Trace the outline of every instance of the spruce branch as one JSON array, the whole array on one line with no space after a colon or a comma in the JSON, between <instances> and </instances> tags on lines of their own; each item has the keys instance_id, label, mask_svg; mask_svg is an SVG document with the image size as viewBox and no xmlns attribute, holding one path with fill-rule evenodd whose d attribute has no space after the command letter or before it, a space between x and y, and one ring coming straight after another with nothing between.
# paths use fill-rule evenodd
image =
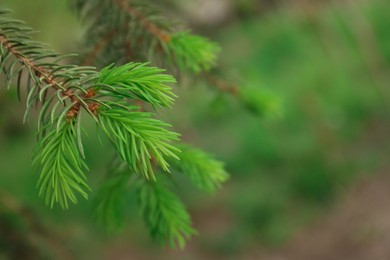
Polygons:
<instances>
[{"instance_id":1,"label":"spruce branch","mask_svg":"<svg viewBox=\"0 0 390 260\"><path fill-rule=\"evenodd\" d=\"M228 82L216 76L212 75L208 73L204 73L203 75L207 80L209 84L217 87L221 92L229 94L235 97L239 96L240 92L240 88L239 87Z\"/></svg>"},{"instance_id":2,"label":"spruce branch","mask_svg":"<svg viewBox=\"0 0 390 260\"><path fill-rule=\"evenodd\" d=\"M151 5L131 2L127 0L115 0L105 1L86 0L82 1L77 1L74 5L84 20L93 20L93 28L102 28L98 30L89 30L88 45L91 45L90 51L86 56L97 57L96 50L101 50L101 57L109 53L113 54L111 47L117 44L122 50L124 46L133 46L129 49L134 49L138 51L138 56L133 58L143 60L153 60L159 56L172 65L177 66L181 69L196 73L206 71L215 66L216 61L219 50L218 45L203 37L191 34L187 31L182 31L172 32L172 25L167 19L163 19L158 13L154 11ZM106 32L115 29L116 33L111 38L111 44L105 44L106 50L100 48L102 42L106 41ZM122 51L116 51L116 60L120 60L124 56Z\"/></svg>"},{"instance_id":3,"label":"spruce branch","mask_svg":"<svg viewBox=\"0 0 390 260\"><path fill-rule=\"evenodd\" d=\"M208 81L209 85L223 93L227 93L239 101L242 106L259 116L265 117L281 115L280 101L262 89L256 90L252 88L240 87L214 75L215 71L210 70L215 67L217 55L220 51L219 46L205 38L185 31L175 31L172 24L153 10L153 5L127 0L92 0L81 0L76 7L84 20L93 20L93 29L89 30L87 39L90 46L90 51L85 58L90 64L107 65L107 57L125 63L129 58L137 60L150 60L162 63L171 68L176 68L196 74L202 73L203 78ZM93 58L97 59L94 63Z\"/></svg>"},{"instance_id":4,"label":"spruce branch","mask_svg":"<svg viewBox=\"0 0 390 260\"><path fill-rule=\"evenodd\" d=\"M166 130L167 124L152 118L150 113L136 112L128 103L140 100L150 103L153 107L170 106L175 96L167 84L175 82L174 78L162 73L162 70L138 63L130 63L119 67L109 66L98 72L95 68L59 64L66 56L47 50L41 43L33 41L30 36L31 29L24 26L22 22L0 16L0 64L7 86L11 86L17 74L18 89L21 89L23 72L27 72L27 107L25 117L27 119L29 109L35 104L40 104L38 129L41 137L34 158L34 164L39 167L40 177L38 184L40 194L51 207L57 202L64 208L68 208L68 200L76 204L76 192L86 198L88 189L83 171L87 169L85 163L79 158L84 157L81 135L81 113L84 109L93 117L112 142L121 158L129 165L131 170L148 178L155 179L151 160L155 160L165 171L169 171L169 165L165 157L177 158L178 149L168 143L178 139L178 134Z\"/></svg>"},{"instance_id":5,"label":"spruce branch","mask_svg":"<svg viewBox=\"0 0 390 260\"><path fill-rule=\"evenodd\" d=\"M142 14L135 6L130 5L129 1L125 0L113 0L114 4L118 5L119 8L125 11L131 16L135 19L139 21L142 27L148 32L162 42L169 42L170 40L170 35L161 28L155 23L149 19L146 15Z\"/></svg>"},{"instance_id":6,"label":"spruce branch","mask_svg":"<svg viewBox=\"0 0 390 260\"><path fill-rule=\"evenodd\" d=\"M116 37L117 31L118 30L111 30L102 36L102 38L98 41L97 41L95 45L91 48L90 52L86 54L82 62L81 63L82 65L87 66L94 63L94 62L102 51L109 45L112 40L112 38Z\"/></svg>"},{"instance_id":7,"label":"spruce branch","mask_svg":"<svg viewBox=\"0 0 390 260\"><path fill-rule=\"evenodd\" d=\"M215 66L216 62L217 56L221 48L216 44L203 37L196 35L191 34L188 32L178 32L171 35L170 40L163 45L163 46L168 54L168 58L170 58L172 63L177 63L180 68L188 68L196 74L202 71L208 71Z\"/></svg>"},{"instance_id":8,"label":"spruce branch","mask_svg":"<svg viewBox=\"0 0 390 260\"><path fill-rule=\"evenodd\" d=\"M155 180L155 175L151 159L155 160L163 170L169 172L169 164L164 157L171 157L175 159L179 159L177 154L181 151L168 142L178 140L178 134L167 130L164 128L171 126L156 119L151 118L152 113L142 112L137 112L138 107L127 107L127 111L120 107L114 107L107 109L102 108L99 112L99 119L102 128L116 148L121 159L127 162L132 172L139 173L147 179Z\"/></svg>"},{"instance_id":9,"label":"spruce branch","mask_svg":"<svg viewBox=\"0 0 390 260\"><path fill-rule=\"evenodd\" d=\"M161 242L168 241L172 247L178 246L179 248L183 249L187 240L192 236L196 234L196 232L191 226L191 219L183 204L177 196L169 190L168 186L162 183L162 179L157 182L145 182L141 183L138 193L138 199L144 219L150 234L156 240Z\"/></svg>"},{"instance_id":10,"label":"spruce branch","mask_svg":"<svg viewBox=\"0 0 390 260\"><path fill-rule=\"evenodd\" d=\"M153 67L148 67L146 63L129 63L119 67L109 66L101 70L99 74L99 78L96 84L98 89L108 92L114 95L119 95L131 98L137 100L141 100L149 103L156 107L162 107L160 106L170 107L176 95L172 92L172 88L168 84L177 82L172 76L161 73L165 70Z\"/></svg>"},{"instance_id":11,"label":"spruce branch","mask_svg":"<svg viewBox=\"0 0 390 260\"><path fill-rule=\"evenodd\" d=\"M173 32L165 25L166 19L159 20L150 12L123 0L77 0L78 9L85 10L85 18L95 16L92 26L101 24L91 40L101 39L85 59L86 64L108 53L108 61L99 72L95 67L71 65L66 63L68 55L62 55L48 49L44 44L32 40L31 35L33 31L22 22L5 17L6 11L0 9L0 74L4 76L6 88L10 88L16 82L19 97L23 88L27 90L25 121L29 118L29 110L35 106L38 110L38 140L32 161L39 175L37 185L40 195L51 208L57 203L66 210L72 202L76 205L79 195L87 200L90 190L86 176L87 169L82 140L82 116L87 112L111 142L116 152L118 160L112 172L98 190L95 203L95 216L98 222L106 225L110 229L116 229L122 222L128 183L131 177L138 181L138 197L143 216L152 236L157 239L183 248L187 239L196 232L191 226L191 219L183 204L166 183L157 178L157 173L164 171L169 173L171 165L191 179L198 188L214 192L228 177L223 165L205 152L177 143L180 135L170 130L169 124L154 118L154 113L149 113L139 106L150 105L154 111L163 107L171 107L176 97L170 85L177 81L160 68L150 67L148 63L130 62L115 55L124 51L135 50L144 61L149 53L163 56L167 61L196 73L209 70L214 65L218 47L207 39L185 32Z\"/></svg>"},{"instance_id":12,"label":"spruce branch","mask_svg":"<svg viewBox=\"0 0 390 260\"><path fill-rule=\"evenodd\" d=\"M196 187L205 191L210 192L215 192L222 184L228 180L229 176L227 172L225 171L223 163L215 159L207 153L199 149L197 149L187 145L181 144L178 148L182 151L179 155L180 160L172 161L171 163L174 168L181 172L189 177Z\"/></svg>"},{"instance_id":13,"label":"spruce branch","mask_svg":"<svg viewBox=\"0 0 390 260\"><path fill-rule=\"evenodd\" d=\"M173 63L184 69L187 68L196 73L203 71L207 71L215 65L218 52L220 51L218 45L203 37L191 34L186 31L182 31L171 33L160 27L150 19L139 11L126 0L114 0L114 3L121 7L122 10L126 10L132 17L140 22L141 26L158 40L162 48L164 49L168 59Z\"/></svg>"},{"instance_id":14,"label":"spruce branch","mask_svg":"<svg viewBox=\"0 0 390 260\"><path fill-rule=\"evenodd\" d=\"M93 114L89 107L83 100L83 94L87 93L85 86L93 80L93 76L97 74L94 67L81 67L74 65L60 65L60 61L64 60L67 56L52 51L45 48L44 44L32 40L30 36L32 29L23 25L23 22L7 18L2 16L0 20L0 51L1 71L4 73L5 83L8 89L17 76L17 88L19 93L21 88L23 73L27 72L27 107L25 117L26 121L30 107L40 102L45 109L41 110L39 126L44 125L49 121L46 113L48 108L56 96L57 100L52 108L54 108L71 103L72 105L68 110L67 119L75 117L79 111L80 107L84 107L89 113ZM51 112L51 121L53 122L55 112ZM53 97L46 100L47 95ZM48 59L52 60L50 63Z\"/></svg>"},{"instance_id":15,"label":"spruce branch","mask_svg":"<svg viewBox=\"0 0 390 260\"><path fill-rule=\"evenodd\" d=\"M47 205L54 206L54 203L59 203L62 208L67 209L69 206L68 200L76 204L77 200L76 193L80 194L87 199L88 197L87 193L90 189L86 181L86 177L84 173L88 168L82 159L77 144L77 134L74 122L61 122L59 129L53 128L48 130L44 138L39 141L34 158L33 164L39 168L39 180L37 185L39 190L39 195L43 197Z\"/></svg>"},{"instance_id":16,"label":"spruce branch","mask_svg":"<svg viewBox=\"0 0 390 260\"><path fill-rule=\"evenodd\" d=\"M116 160L116 163L110 167L109 172L97 191L94 200L94 217L97 223L111 232L117 231L121 228L123 224L125 204L125 200L127 192L127 185L130 179L133 175L130 174L127 166L118 160Z\"/></svg>"},{"instance_id":17,"label":"spruce branch","mask_svg":"<svg viewBox=\"0 0 390 260\"><path fill-rule=\"evenodd\" d=\"M282 105L280 99L276 97L276 95L264 89L256 88L252 86L240 87L229 82L216 76L212 75L208 73L204 73L204 75L210 85L216 86L222 93L226 93L234 97L249 111L258 116L265 118L270 117L276 118L281 116L282 112Z\"/></svg>"}]
</instances>

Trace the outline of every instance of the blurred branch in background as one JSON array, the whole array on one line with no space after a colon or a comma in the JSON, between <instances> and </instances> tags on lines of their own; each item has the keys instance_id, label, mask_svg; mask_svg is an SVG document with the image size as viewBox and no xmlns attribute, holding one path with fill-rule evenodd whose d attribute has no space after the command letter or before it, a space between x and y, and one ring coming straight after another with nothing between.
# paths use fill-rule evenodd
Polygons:
<instances>
[{"instance_id":1,"label":"blurred branch in background","mask_svg":"<svg viewBox=\"0 0 390 260\"><path fill-rule=\"evenodd\" d=\"M0 190L0 258L11 259L60 259L62 260L73 259L68 250L64 246L63 241L56 235L54 230L50 229L41 222L36 214L20 202L13 196L3 190Z\"/></svg>"}]
</instances>

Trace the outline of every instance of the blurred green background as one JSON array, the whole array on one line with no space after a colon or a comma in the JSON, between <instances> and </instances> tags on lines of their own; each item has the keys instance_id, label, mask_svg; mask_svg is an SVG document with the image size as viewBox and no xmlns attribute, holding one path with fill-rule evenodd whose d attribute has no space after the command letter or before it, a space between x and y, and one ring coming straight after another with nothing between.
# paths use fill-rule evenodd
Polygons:
<instances>
[{"instance_id":1,"label":"blurred green background","mask_svg":"<svg viewBox=\"0 0 390 260\"><path fill-rule=\"evenodd\" d=\"M56 259L187 259L356 259L354 245L370 252L370 246L379 238L390 243L390 223L375 224L381 220L390 217L390 213L380 211L378 219L371 218L379 206L390 210L389 192L390 182L386 176L389 172L390 88L390 2L384 0L358 1L327 1L199 0L191 2L170 0L166 3L178 9L173 15L193 27L195 32L205 34L222 45L223 49L219 62L227 79L237 79L244 85L261 88L279 98L283 106L281 118L260 118L241 108L234 99L200 84L176 88L180 98L172 111L161 115L183 134L183 139L215 154L226 163L231 179L220 192L212 196L198 192L185 183L181 183L180 192L200 233L188 245L186 250L178 251L154 245L149 239L134 202L130 197L125 230L119 234L107 234L92 223L90 203L84 202L68 211L47 209L38 198L30 160L34 143L34 119L28 125L21 125L24 107L17 102L15 91L0 90L0 190L13 197L32 211L26 217L37 219L45 227L37 228L35 224L21 227L26 237L36 239L42 244L42 254L49 258L54 251L58 254ZM67 1L59 0L26 1L22 0L1 0L0 6L13 9L12 17L24 20L39 31L36 38L52 45L54 49L67 53L77 52L83 33L83 27L69 7ZM351 218L368 218L363 224L370 231L350 235L355 243L346 251L345 247L317 247L316 243L335 240L344 231L336 212L342 212ZM111 155L104 149L96 149L96 139L92 134L85 140L88 164L92 167L88 178L93 184L101 180ZM0 248L9 248L20 242L8 242L0 238ZM378 198L385 199L379 205L359 196L362 192L374 201ZM335 251L331 258L321 258L321 248L324 252ZM309 257L300 248L318 248ZM385 246L378 251L390 257L390 251ZM367 193L363 183L374 183ZM329 239L316 240L320 235L326 233ZM364 216L354 215L358 207L363 212ZM377 190L384 191L375 196Z\"/></svg>"}]
</instances>

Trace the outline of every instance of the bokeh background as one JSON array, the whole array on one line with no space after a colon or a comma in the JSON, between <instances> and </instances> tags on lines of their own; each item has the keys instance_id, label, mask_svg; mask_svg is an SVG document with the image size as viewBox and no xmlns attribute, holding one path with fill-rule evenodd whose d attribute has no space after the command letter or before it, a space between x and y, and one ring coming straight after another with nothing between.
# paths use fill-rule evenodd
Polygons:
<instances>
[{"instance_id":1,"label":"bokeh background","mask_svg":"<svg viewBox=\"0 0 390 260\"><path fill-rule=\"evenodd\" d=\"M165 13L218 42L223 48L219 63L226 78L272 93L282 104L281 115L276 117L260 117L250 113L232 98L200 84L184 85L175 89L180 98L172 111L167 111L161 116L173 124L185 140L209 151L225 162L232 179L215 195L202 194L185 183L179 189L199 233L183 251L158 246L150 240L134 201L129 197L126 223L120 234L107 234L92 222L90 203L83 202L67 211L47 209L38 197L35 186L36 178L31 167L31 157L34 146L34 118L26 125L22 124L24 106L17 102L15 91L0 90L0 259L6 259L10 252L18 252L19 259L32 259L33 252L46 259L110 259L390 259L390 84L390 2L386 0L293 0L204 0L182 1L157 1ZM38 31L36 39L49 43L53 48L65 53L77 53L83 34L83 27L65 0L0 0L0 7L7 7L13 10L12 17L24 20ZM88 163L91 167L89 178L93 184L101 180L111 155L104 149L96 149L96 139L93 133L85 140Z\"/></svg>"}]
</instances>

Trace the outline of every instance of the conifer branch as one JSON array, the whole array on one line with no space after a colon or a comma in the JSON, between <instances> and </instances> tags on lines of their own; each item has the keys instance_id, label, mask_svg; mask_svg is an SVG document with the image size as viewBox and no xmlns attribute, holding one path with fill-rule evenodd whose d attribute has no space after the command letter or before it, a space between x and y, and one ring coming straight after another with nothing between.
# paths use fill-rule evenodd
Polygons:
<instances>
[{"instance_id":1,"label":"conifer branch","mask_svg":"<svg viewBox=\"0 0 390 260\"><path fill-rule=\"evenodd\" d=\"M140 60L153 60L159 56L166 63L182 70L188 70L194 74L202 72L202 75L210 85L221 92L231 95L250 111L260 116L277 116L281 114L281 106L279 101L269 93L261 89L257 90L251 88L239 87L215 76L210 70L215 65L216 57L220 47L203 37L192 34L186 31L179 31L175 32L166 20L159 17L151 10L151 6L147 4L143 5L125 0L94 1L88 0L83 0L83 5L78 6L79 12L85 14L84 19L94 17L94 28L105 28L92 33L88 39L95 39L95 42L85 60L92 62L92 57L96 58L106 55L112 55L113 59L127 61L122 57L128 57L129 49L137 51L132 58ZM109 50L122 48L124 52L113 52Z\"/></svg>"},{"instance_id":2,"label":"conifer branch","mask_svg":"<svg viewBox=\"0 0 390 260\"><path fill-rule=\"evenodd\" d=\"M148 67L146 63L129 63L119 67L109 66L101 70L99 79L96 83L97 89L106 91L112 94L117 94L137 100L141 100L151 104L155 107L170 107L176 95L172 92L172 88L167 84L176 83L176 81L172 76L161 73L165 70L153 67Z\"/></svg>"},{"instance_id":3,"label":"conifer branch","mask_svg":"<svg viewBox=\"0 0 390 260\"><path fill-rule=\"evenodd\" d=\"M198 188L208 192L215 192L222 184L228 180L229 176L227 172L225 171L223 163L214 159L212 156L201 150L193 148L187 145L181 144L178 148L182 151L179 155L180 160L174 161L171 162L172 166L182 173L188 176L194 184Z\"/></svg>"},{"instance_id":4,"label":"conifer branch","mask_svg":"<svg viewBox=\"0 0 390 260\"><path fill-rule=\"evenodd\" d=\"M203 70L207 71L208 70L215 65L216 55L219 51L219 47L207 39L197 35L193 35L185 31L181 31L173 33L169 32L165 29L160 27L160 25L154 22L145 15L138 11L136 7L132 5L126 0L112 0L119 6L119 10L126 11L133 19L137 20L144 29L156 38L166 52L167 58L171 60L171 62L176 63L182 68L188 68L197 73Z\"/></svg>"},{"instance_id":5,"label":"conifer branch","mask_svg":"<svg viewBox=\"0 0 390 260\"><path fill-rule=\"evenodd\" d=\"M84 172L87 168L84 162L80 159L83 154L83 145L81 139L81 108L87 111L104 131L112 142L122 160L126 162L132 171L145 177L155 179L151 161L153 157L165 171L169 171L169 166L165 156L177 158L178 149L168 143L178 139L178 134L166 130L167 124L151 118L152 114L144 112L137 112L127 103L142 100L149 103L154 107L170 106L175 96L167 84L176 82L173 77L163 74L162 70L138 63L130 63L119 67L109 66L98 72L94 67L81 67L74 65L58 65L65 56L44 49L42 44L31 40L30 36L25 32L31 32L30 28L24 27L20 21L0 17L0 49L1 71L5 71L6 86L10 86L18 74L18 90L22 84L20 79L24 70L28 71L27 87L28 91L26 116L30 107L35 103L41 103L38 126L39 132L42 137L37 146L37 151L34 157L34 164L39 167L40 177L38 184L40 193L45 199L46 203L53 207L54 203L58 203L64 208L68 208L68 200L76 204L76 192L87 198L88 186L86 182Z\"/></svg>"},{"instance_id":6,"label":"conifer branch","mask_svg":"<svg viewBox=\"0 0 390 260\"><path fill-rule=\"evenodd\" d=\"M130 179L133 175L129 173L128 167L118 160L115 160L115 164L109 169L108 174L97 191L94 201L94 216L97 223L111 232L120 230L119 229L123 226L124 212L126 204L127 186Z\"/></svg>"},{"instance_id":7,"label":"conifer branch","mask_svg":"<svg viewBox=\"0 0 390 260\"><path fill-rule=\"evenodd\" d=\"M53 78L46 69L34 63L33 59L30 59L17 48L19 45L18 43L14 44L11 43L12 40L7 38L4 34L0 34L0 43L2 46L2 52L4 52L4 49L13 55L17 60L37 77L47 83L53 89L61 91L61 93L64 97L69 98L74 102L78 102L78 98L70 91L67 89L60 83ZM2 63L3 63L2 67L4 68L6 62L3 57ZM14 78L11 74L10 82ZM45 56L57 55L55 54L49 54Z\"/></svg>"},{"instance_id":8,"label":"conifer branch","mask_svg":"<svg viewBox=\"0 0 390 260\"><path fill-rule=\"evenodd\" d=\"M171 27L166 19L162 19L149 10L152 7L146 4L147 8L141 8L140 5L124 0L97 1L85 0L74 4L84 19L89 18L94 20L93 28L106 28L92 32L88 39L95 39L95 43L93 43L88 56L92 56L100 42L104 42L106 32L110 31L114 28L121 32L110 39L113 45L117 40L120 46L134 46L138 53L140 60L149 60L162 55L164 60L172 65L177 66L184 70L189 70L195 73L208 70L215 65L216 60L219 49L218 45L201 36L193 35L185 31L172 32ZM120 60L118 56L123 54L118 52L116 60ZM107 49L104 53L108 53Z\"/></svg>"},{"instance_id":9,"label":"conifer branch","mask_svg":"<svg viewBox=\"0 0 390 260\"><path fill-rule=\"evenodd\" d=\"M38 42L33 41L29 35L32 31L32 29L25 27L21 21L3 18L0 22L0 57L2 70L5 74L6 84L9 88L14 79L18 76L18 91L20 91L21 80L24 70L28 72L27 85L30 86L32 81L33 87L28 89L27 108L25 118L27 118L28 110L32 107L34 103L42 102L43 106L45 105L47 96L50 88L54 90L54 92L58 99L55 108L61 104L65 106L67 100L74 105L68 110L67 119L74 118L78 113L81 106L91 113L88 106L84 101L81 93L88 93L88 91L82 87L82 83L84 84L93 79L93 76L96 72L93 67L81 67L69 65L59 65L59 62L67 57L46 49L43 44ZM40 116L43 124L47 122L47 120L42 113ZM54 62L47 62L46 59L52 59ZM53 99L46 105L48 107ZM14 57L13 61L10 56Z\"/></svg>"},{"instance_id":10,"label":"conifer branch","mask_svg":"<svg viewBox=\"0 0 390 260\"><path fill-rule=\"evenodd\" d=\"M145 183L141 184L138 193L138 198L142 213L150 234L155 239L159 242L168 241L172 247L179 246L182 250L184 247L186 242L191 236L196 234L196 232L191 226L191 219L184 206L178 197L168 189L167 185L164 185L160 179L158 182Z\"/></svg>"},{"instance_id":11,"label":"conifer branch","mask_svg":"<svg viewBox=\"0 0 390 260\"><path fill-rule=\"evenodd\" d=\"M46 204L53 208L54 203L58 203L66 210L69 206L68 200L77 204L76 192L80 194L87 199L88 197L87 193L90 189L86 181L86 177L83 172L89 168L82 159L77 146L77 135L74 123L69 123L63 122L58 130L55 128L50 129L43 139L38 144L33 165L38 166L40 170L40 174L38 183L39 195L44 197Z\"/></svg>"},{"instance_id":12,"label":"conifer branch","mask_svg":"<svg viewBox=\"0 0 390 260\"><path fill-rule=\"evenodd\" d=\"M156 24L151 21L145 16L135 8L129 4L130 3L126 0L113 0L114 3L118 5L120 9L127 11L131 16L138 20L146 31L153 35L162 42L169 42L171 37L168 33L163 30Z\"/></svg>"},{"instance_id":13,"label":"conifer branch","mask_svg":"<svg viewBox=\"0 0 390 260\"><path fill-rule=\"evenodd\" d=\"M100 187L95 205L96 219L113 230L123 222L124 200L128 191L127 187L130 177L134 177L138 184L139 203L146 223L152 236L158 240L167 241L172 245L183 248L187 239L196 232L191 226L191 220L183 204L167 185L157 178L156 173L164 171L169 173L171 165L191 179L197 187L209 191L215 191L228 177L222 163L202 151L178 144L179 134L169 130L171 125L154 118L154 114L139 106L150 105L154 111L163 107L171 107L176 97L170 85L177 81L160 68L152 67L147 63L128 62L115 55L108 55L110 60L123 65L119 66L105 64L99 72L95 67L71 65L64 65L67 56L46 49L44 45L31 39L32 29L25 26L23 22L3 17L8 12L0 9L0 74L4 75L5 85L9 89L15 82L19 93L24 87L27 91L25 120L29 117L28 113L31 107L35 106L39 109L38 118L38 134L39 138L33 159L33 164L37 169L39 176L37 185L40 195L51 208L57 203L66 210L71 203L77 204L78 194L87 200L90 189L86 176L88 169L86 165L82 139L82 115L86 112L92 117L111 143L116 152L118 161L108 178ZM114 30L100 30L93 39L100 39L83 62L88 63L94 59L115 50L115 44L119 44L121 52L124 45L134 47L145 45L146 48L137 50L140 56L146 57L147 50L155 51L156 42L168 61L196 73L210 69L214 64L218 47L207 39L184 32L172 33L136 7L123 0L102 0L98 1L78 0L80 10L90 3L92 10L100 10L94 24L102 23ZM129 31L121 38L120 33L129 28L136 32L134 39L129 39ZM95 12L87 10L87 18ZM136 45L126 45L132 41ZM116 11L112 12L114 2ZM106 10L110 15L104 17ZM117 28L113 25L118 24L122 25Z\"/></svg>"},{"instance_id":14,"label":"conifer branch","mask_svg":"<svg viewBox=\"0 0 390 260\"><path fill-rule=\"evenodd\" d=\"M263 89L251 87L239 87L215 76L209 73L204 73L205 78L207 79L210 85L215 86L223 93L226 93L234 97L247 109L251 112L259 116L264 117L280 117L282 112L281 102L276 96L269 92Z\"/></svg>"},{"instance_id":15,"label":"conifer branch","mask_svg":"<svg viewBox=\"0 0 390 260\"><path fill-rule=\"evenodd\" d=\"M127 111L120 107L113 107L110 109L102 109L99 113L99 119L103 130L108 136L116 148L119 154L121 159L127 162L132 172L139 173L147 179L155 180L154 170L151 163L152 158L160 165L163 170L169 172L169 165L165 158L168 157L179 159L177 154L181 151L168 143L171 141L178 140L178 134L169 131L165 129L169 125L150 117L151 113L141 112L135 112L139 109L136 107L127 107Z\"/></svg>"},{"instance_id":16,"label":"conifer branch","mask_svg":"<svg viewBox=\"0 0 390 260\"><path fill-rule=\"evenodd\" d=\"M225 80L219 78L209 73L204 73L204 76L208 81L211 85L215 86L222 92L227 93L231 95L236 97L239 95L240 89L239 87L230 83Z\"/></svg>"},{"instance_id":17,"label":"conifer branch","mask_svg":"<svg viewBox=\"0 0 390 260\"><path fill-rule=\"evenodd\" d=\"M108 32L98 41L96 43L93 47L90 52L86 55L81 63L82 65L87 66L93 64L100 52L109 45L113 38L116 37L117 31L115 30L113 30Z\"/></svg>"}]
</instances>

